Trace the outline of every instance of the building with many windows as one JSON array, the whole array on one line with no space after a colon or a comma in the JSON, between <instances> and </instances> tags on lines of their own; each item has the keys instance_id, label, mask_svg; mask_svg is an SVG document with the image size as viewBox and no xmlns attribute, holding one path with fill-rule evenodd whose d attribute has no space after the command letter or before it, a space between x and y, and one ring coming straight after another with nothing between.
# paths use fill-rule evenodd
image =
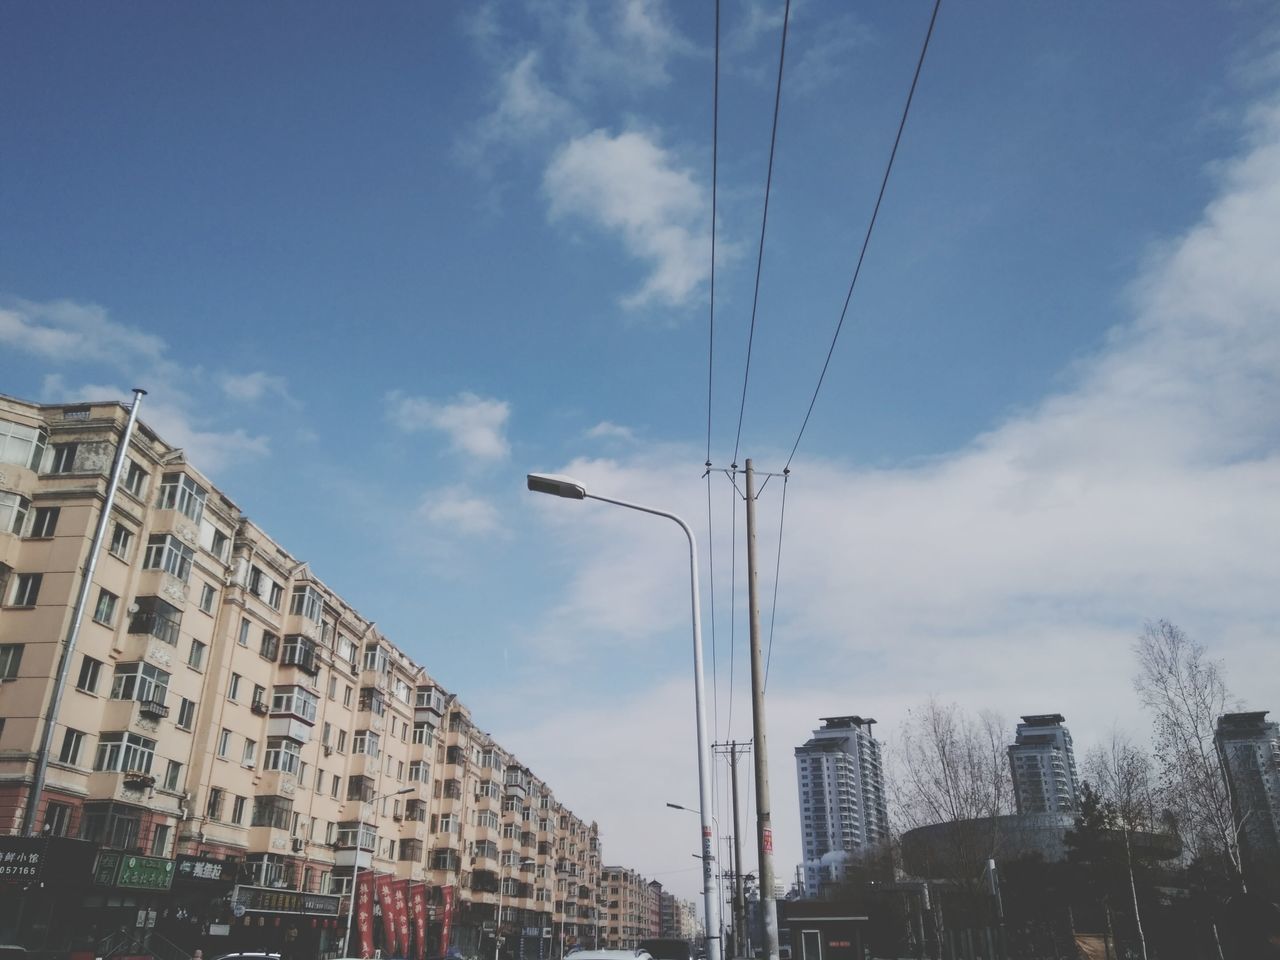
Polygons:
<instances>
[{"instance_id":1,"label":"building with many windows","mask_svg":"<svg viewBox=\"0 0 1280 960\"><path fill-rule=\"evenodd\" d=\"M1218 718L1215 733L1215 745L1226 772L1235 822L1239 825L1243 866L1251 885L1280 894L1280 725L1266 719L1268 711L1223 714Z\"/></svg>"},{"instance_id":2,"label":"building with many windows","mask_svg":"<svg viewBox=\"0 0 1280 960\"><path fill-rule=\"evenodd\" d=\"M795 750L802 831L802 844L805 891L808 896L818 896L823 884L842 882L847 864L890 838L880 746L871 733L875 719L852 716L822 718L822 727L813 732L813 737Z\"/></svg>"},{"instance_id":3,"label":"building with many windows","mask_svg":"<svg viewBox=\"0 0 1280 960\"><path fill-rule=\"evenodd\" d=\"M635 949L641 940L660 936L660 908L657 904L660 888L656 891L649 881L631 868L616 865L603 867L601 879L601 897L606 911L602 917L602 948L615 949Z\"/></svg>"},{"instance_id":4,"label":"building with many windows","mask_svg":"<svg viewBox=\"0 0 1280 960\"><path fill-rule=\"evenodd\" d=\"M157 914L155 931L192 950L196 930L227 930L206 951L284 945L330 957L342 947L347 897L357 871L424 884L433 904L427 942L435 955L452 943L470 954L491 938L500 895L508 953L530 931L559 943L596 937L596 890L601 862L597 828L564 807L543 780L475 726L465 705L243 512L176 449L139 421L129 445L53 731L47 782L31 825L23 822L44 722L73 606L128 411L122 403L36 405L0 396L0 846L75 838L97 858L91 883L62 877L86 906L76 921L106 931L150 908ZM49 920L33 902L22 915L27 926ZM0 912L18 907L22 897L0 895Z\"/></svg>"},{"instance_id":5,"label":"building with many windows","mask_svg":"<svg viewBox=\"0 0 1280 960\"><path fill-rule=\"evenodd\" d=\"M1007 747L1017 809L1020 815L1062 813L1074 813L1078 808L1077 775L1071 737L1061 714L1025 715L1016 729L1015 743Z\"/></svg>"}]
</instances>

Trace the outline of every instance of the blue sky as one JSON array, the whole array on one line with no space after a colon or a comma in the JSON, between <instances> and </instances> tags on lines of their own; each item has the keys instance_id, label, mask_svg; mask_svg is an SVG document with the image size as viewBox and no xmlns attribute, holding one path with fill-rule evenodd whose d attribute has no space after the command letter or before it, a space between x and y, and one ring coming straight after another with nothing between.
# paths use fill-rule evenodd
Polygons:
<instances>
[{"instance_id":1,"label":"blue sky","mask_svg":"<svg viewBox=\"0 0 1280 960\"><path fill-rule=\"evenodd\" d=\"M605 506L534 499L522 486L527 469L576 471L602 491L683 511L714 547L718 737L749 735L741 558L731 638L732 492L717 474L708 537L706 455L713 6L635 1L626 3L4 5L0 24L0 392L52 402L150 392L143 413L254 518L474 706L481 721L603 827L607 855L694 894L696 835L662 801L695 802L685 585L678 531ZM1269 3L944 4L863 276L789 484L769 706L780 875L798 859L791 749L822 714L871 713L890 742L905 710L933 692L973 710L1065 713L1083 748L1120 726L1146 734L1129 689L1129 643L1147 618L1174 618L1225 658L1233 688L1255 708L1273 708L1274 643L1280 371L1280 95L1276 17ZM931 9L928 3L794 3L757 323L739 457L778 470L794 440L838 315ZM719 216L711 458L718 468L733 461L783 4L741 2L722 9ZM772 588L781 483L761 497L763 580ZM713 598L703 549L708 645Z\"/></svg>"}]
</instances>

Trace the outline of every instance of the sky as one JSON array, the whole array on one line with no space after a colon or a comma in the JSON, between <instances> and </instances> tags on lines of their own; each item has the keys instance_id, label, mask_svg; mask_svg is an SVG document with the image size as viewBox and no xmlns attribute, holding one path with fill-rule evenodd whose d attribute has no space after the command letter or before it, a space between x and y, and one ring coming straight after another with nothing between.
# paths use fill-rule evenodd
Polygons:
<instances>
[{"instance_id":1,"label":"sky","mask_svg":"<svg viewBox=\"0 0 1280 960\"><path fill-rule=\"evenodd\" d=\"M146 387L142 416L272 535L472 707L476 720L602 830L605 855L694 898L699 889L697 820L664 804L697 805L687 551L673 523L604 504L539 497L524 489L528 470L570 473L598 493L683 514L699 534L710 711L716 740L751 738L743 506L731 465L777 474L758 496L761 611L770 651L766 710L777 876L790 878L801 855L792 751L826 715L871 715L890 754L908 711L931 697L1006 717L1062 711L1081 754L1119 729L1143 741L1151 729L1133 694L1133 641L1149 620L1172 619L1221 659L1232 691L1250 709L1277 709L1280 519L1280 18L1270 3L943 4L859 280L809 424L799 433L844 302L933 5L797 0L791 5L763 254L761 227L784 9L782 2L724 2L720 13L718 137L712 142L715 10L713 3L512 1L501 3L0 4L0 393L48 403L121 398ZM717 216L713 302L711 239L713 183ZM729 821L721 771L717 817Z\"/></svg>"}]
</instances>

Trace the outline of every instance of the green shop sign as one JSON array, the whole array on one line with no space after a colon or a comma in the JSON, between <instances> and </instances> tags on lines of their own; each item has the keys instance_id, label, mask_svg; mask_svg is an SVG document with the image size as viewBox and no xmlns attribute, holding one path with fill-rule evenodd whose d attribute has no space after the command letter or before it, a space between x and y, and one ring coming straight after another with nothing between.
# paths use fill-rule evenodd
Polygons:
<instances>
[{"instance_id":1,"label":"green shop sign","mask_svg":"<svg viewBox=\"0 0 1280 960\"><path fill-rule=\"evenodd\" d=\"M95 883L126 888L149 890L169 890L174 876L174 864L171 860L103 851L99 856L94 875Z\"/></svg>"}]
</instances>

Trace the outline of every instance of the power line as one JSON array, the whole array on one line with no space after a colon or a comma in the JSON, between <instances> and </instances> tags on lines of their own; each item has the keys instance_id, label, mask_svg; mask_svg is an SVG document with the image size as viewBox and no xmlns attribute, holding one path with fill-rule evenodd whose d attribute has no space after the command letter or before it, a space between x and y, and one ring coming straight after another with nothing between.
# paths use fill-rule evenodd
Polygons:
<instances>
[{"instance_id":1,"label":"power line","mask_svg":"<svg viewBox=\"0 0 1280 960\"><path fill-rule=\"evenodd\" d=\"M765 692L767 689L775 623L784 525L787 488L789 477L789 469L783 472L784 481L779 523L777 549L775 564L775 574L768 643L763 685Z\"/></svg>"},{"instance_id":2,"label":"power line","mask_svg":"<svg viewBox=\"0 0 1280 960\"><path fill-rule=\"evenodd\" d=\"M737 550L736 546L737 518L736 506L737 494L736 484L731 484L730 498L733 505L732 515L731 558L730 654L729 669L729 694L728 717L726 725L726 735L731 735L732 729L734 691L734 663L736 627L736 562Z\"/></svg>"},{"instance_id":3,"label":"power line","mask_svg":"<svg viewBox=\"0 0 1280 960\"><path fill-rule=\"evenodd\" d=\"M741 400L734 447L733 466L737 464L744 414L758 304L763 255L775 152L786 43L789 21L790 0L786 0L781 38L774 108L766 183L754 286L754 291Z\"/></svg>"},{"instance_id":4,"label":"power line","mask_svg":"<svg viewBox=\"0 0 1280 960\"><path fill-rule=\"evenodd\" d=\"M798 448L814 408L846 316L856 283L860 273L890 176L922 69L940 6L941 0L935 0L929 23L889 158L886 166L877 197L838 322L809 406L786 464L788 469Z\"/></svg>"}]
</instances>

